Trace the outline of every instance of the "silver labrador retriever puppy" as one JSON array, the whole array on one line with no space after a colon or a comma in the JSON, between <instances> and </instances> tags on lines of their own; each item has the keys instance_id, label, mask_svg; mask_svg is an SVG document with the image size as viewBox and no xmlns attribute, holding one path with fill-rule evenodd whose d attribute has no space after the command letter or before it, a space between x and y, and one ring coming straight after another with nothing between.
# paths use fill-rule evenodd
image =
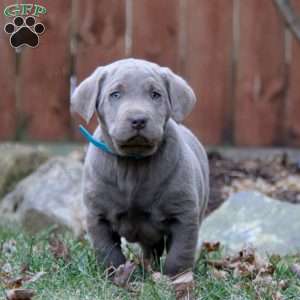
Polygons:
<instances>
[{"instance_id":1,"label":"silver labrador retriever puppy","mask_svg":"<svg viewBox=\"0 0 300 300\"><path fill-rule=\"evenodd\" d=\"M209 196L209 174L207 157L205 151L195 136L185 127L179 124L192 109L196 101L193 91L185 81L170 70L140 59L124 59L96 69L93 74L82 82L75 91L71 100L71 110L78 113L88 122L96 111L99 118L99 125L92 136L96 139L104 141L113 152L102 151L90 143L85 161L84 178L84 202L87 209L87 229L98 259L103 265L117 267L126 262L120 246L120 237L125 237L127 241L140 243L146 260L161 255L166 247L167 254L163 272L170 276L192 269L194 263L199 230Z\"/></svg>"}]
</instances>

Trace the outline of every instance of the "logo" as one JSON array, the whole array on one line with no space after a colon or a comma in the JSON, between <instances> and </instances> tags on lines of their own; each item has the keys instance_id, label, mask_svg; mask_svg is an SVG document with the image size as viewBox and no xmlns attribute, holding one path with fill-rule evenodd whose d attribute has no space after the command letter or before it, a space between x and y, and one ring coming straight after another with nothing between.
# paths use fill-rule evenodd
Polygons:
<instances>
[{"instance_id":1,"label":"logo","mask_svg":"<svg viewBox=\"0 0 300 300\"><path fill-rule=\"evenodd\" d=\"M7 17L14 17L13 21L8 23L4 25L4 30L10 37L10 43L13 48L18 48L22 46L27 46L33 48L37 47L39 44L39 36L43 34L45 30L45 26L40 22L37 21L36 18L47 13L47 9L41 5L35 4L13 4L5 7L3 14Z\"/></svg>"}]
</instances>

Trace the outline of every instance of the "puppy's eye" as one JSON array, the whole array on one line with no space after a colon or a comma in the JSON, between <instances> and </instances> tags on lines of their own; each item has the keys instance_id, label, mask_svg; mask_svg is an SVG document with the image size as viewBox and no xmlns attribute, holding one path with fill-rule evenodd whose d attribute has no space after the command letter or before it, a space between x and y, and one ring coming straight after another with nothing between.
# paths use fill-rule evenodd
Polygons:
<instances>
[{"instance_id":1,"label":"puppy's eye","mask_svg":"<svg viewBox=\"0 0 300 300\"><path fill-rule=\"evenodd\" d=\"M151 98L154 100L159 100L161 98L161 94L159 92L153 91L151 93Z\"/></svg>"},{"instance_id":2,"label":"puppy's eye","mask_svg":"<svg viewBox=\"0 0 300 300\"><path fill-rule=\"evenodd\" d=\"M117 100L120 99L121 95L121 93L117 91L114 91L116 92L113 92L110 94L110 98Z\"/></svg>"}]
</instances>

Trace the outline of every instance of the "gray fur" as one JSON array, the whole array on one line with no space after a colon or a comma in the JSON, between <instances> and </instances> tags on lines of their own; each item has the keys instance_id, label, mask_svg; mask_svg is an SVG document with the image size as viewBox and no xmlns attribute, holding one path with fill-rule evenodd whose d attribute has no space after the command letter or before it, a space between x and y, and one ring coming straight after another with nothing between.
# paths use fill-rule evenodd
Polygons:
<instances>
[{"instance_id":1,"label":"gray fur","mask_svg":"<svg viewBox=\"0 0 300 300\"><path fill-rule=\"evenodd\" d=\"M124 237L131 242L139 242L143 248L145 258L161 255L166 244L167 256L164 271L167 275L174 275L192 268L194 264L198 233L207 203L209 193L208 164L205 151L195 136L185 127L179 123L192 109L196 99L192 90L184 80L168 69L143 60L133 59L125 59L103 67L99 68L77 88L71 100L72 110L79 113L88 121L96 109L101 123L94 132L95 138L104 140L114 151L116 155L104 152L90 144L85 161L84 182L84 200L87 211L87 229L99 261L107 266L117 267L126 261L120 249L120 236ZM131 126L136 117L146 119L146 126L138 131ZM132 155L139 155L140 159L132 158ZM159 96L152 92L158 92Z\"/></svg>"}]
</instances>

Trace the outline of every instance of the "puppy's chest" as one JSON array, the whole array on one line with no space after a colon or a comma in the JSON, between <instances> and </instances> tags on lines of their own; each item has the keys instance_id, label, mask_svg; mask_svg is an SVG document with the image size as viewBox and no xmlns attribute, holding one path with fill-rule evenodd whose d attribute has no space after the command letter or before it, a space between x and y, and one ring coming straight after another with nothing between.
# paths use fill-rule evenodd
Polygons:
<instances>
[{"instance_id":1,"label":"puppy's chest","mask_svg":"<svg viewBox=\"0 0 300 300\"><path fill-rule=\"evenodd\" d=\"M110 219L113 220L119 219L120 215L126 215L129 220L135 220L135 223L149 223L156 222L162 217L159 205L162 199L161 186L160 188L159 180L153 180L153 177L150 177L149 170L144 170L132 168L128 169L124 168L117 171L109 189L105 188L106 192L106 198L105 203L109 205L109 210L106 209ZM159 173L157 177L159 177Z\"/></svg>"},{"instance_id":2,"label":"puppy's chest","mask_svg":"<svg viewBox=\"0 0 300 300\"><path fill-rule=\"evenodd\" d=\"M153 203L159 199L159 189L157 181L153 180L153 175L148 168L136 168L132 167L128 168L119 168L116 173L115 182L115 188L112 195L113 201L118 202L118 205L122 205L124 209L132 207L143 208L151 207Z\"/></svg>"},{"instance_id":3,"label":"puppy's chest","mask_svg":"<svg viewBox=\"0 0 300 300\"><path fill-rule=\"evenodd\" d=\"M150 215L152 210L157 209L158 202L159 204L161 197L159 191L155 187L151 187L148 183L135 182L131 182L127 185L123 182L121 186L116 186L116 189L111 192L110 198L113 205L117 210L128 213L128 215Z\"/></svg>"},{"instance_id":4,"label":"puppy's chest","mask_svg":"<svg viewBox=\"0 0 300 300\"><path fill-rule=\"evenodd\" d=\"M140 229L148 232L164 221L168 217L166 209L164 209L164 203L168 203L169 186L172 180L168 172L161 172L161 168L158 167L156 162L147 163L147 161L135 164L130 161L122 163L117 162L105 171L98 178L99 188L101 185L101 196L99 196L99 205L105 217L109 220L111 224L123 225L129 228L139 226Z\"/></svg>"}]
</instances>

